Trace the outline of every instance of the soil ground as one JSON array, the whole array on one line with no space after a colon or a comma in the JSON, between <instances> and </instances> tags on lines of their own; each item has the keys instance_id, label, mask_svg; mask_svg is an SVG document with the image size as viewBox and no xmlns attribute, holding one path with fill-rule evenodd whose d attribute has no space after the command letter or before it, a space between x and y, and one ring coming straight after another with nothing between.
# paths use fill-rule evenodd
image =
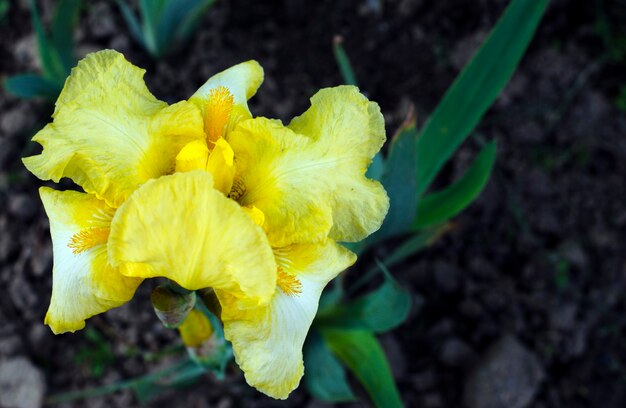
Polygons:
<instances>
[{"instance_id":1,"label":"soil ground","mask_svg":"<svg viewBox=\"0 0 626 408\"><path fill-rule=\"evenodd\" d=\"M454 221L455 228L432 246L391 271L411 291L416 303L408 322L382 339L405 403L412 407L570 407L626 407L626 218L626 116L614 103L621 85L626 85L626 65L604 57L608 48L596 32L601 13L619 6L619 1L591 2L553 0L536 36L510 84L437 181L442 185L461 174L486 139L498 141L498 158L492 179L480 199ZM219 2L208 12L192 41L169 58L155 63L132 40L113 2L93 1L84 9L77 32L79 55L104 48L116 48L135 64L147 69L147 85L158 98L171 102L186 98L213 73L247 59L256 59L265 67L266 81L250 104L254 114L287 120L307 109L309 97L320 88L342 83L332 52L332 37L341 34L363 91L382 106L390 136L413 103L421 124L507 5L503 0L442 1L376 0L256 2L233 0ZM0 361L27 367L29 392L50 394L109 383L150 372L170 362L154 354L179 342L175 333L163 328L149 307L149 284L127 305L90 320L84 332L55 336L42 324L51 291L52 254L47 221L36 190L43 184L24 169L19 159L38 149L28 139L50 119L51 107L42 102L26 102L0 92L0 288ZM302 387L286 402L275 402L248 388L234 365L223 383L207 377L191 389L157 398L150 406L325 406L311 400ZM26 1L11 1L11 10L0 26L0 76L37 70L36 48ZM67 406L125 407L138 405L131 393L125 392ZM492 395L502 366L508 373L510 395ZM49 17L50 1L39 3Z\"/></svg>"}]
</instances>

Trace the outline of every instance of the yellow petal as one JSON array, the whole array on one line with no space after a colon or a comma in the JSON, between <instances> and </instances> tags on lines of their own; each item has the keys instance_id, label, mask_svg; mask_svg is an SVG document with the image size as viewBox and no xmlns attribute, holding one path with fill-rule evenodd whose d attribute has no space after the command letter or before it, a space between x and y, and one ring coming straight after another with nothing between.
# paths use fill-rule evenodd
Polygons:
<instances>
[{"instance_id":1,"label":"yellow petal","mask_svg":"<svg viewBox=\"0 0 626 408\"><path fill-rule=\"evenodd\" d=\"M261 211L257 208L253 206L248 206L250 207L241 207L244 211L255 223L256 224L262 227L264 223L265 219L265 217L262 211Z\"/></svg>"},{"instance_id":2,"label":"yellow petal","mask_svg":"<svg viewBox=\"0 0 626 408\"><path fill-rule=\"evenodd\" d=\"M144 70L132 65L120 54L110 49L87 55L73 70L57 102L52 122L32 138L43 146L43 153L25 158L24 165L40 179L51 179L57 182L63 177L70 177L87 192L105 200L110 206L117 207L141 184L147 180L173 171L176 155L183 146L192 140L204 138L202 117L198 108L193 103L183 102L170 106L156 99L148 90L143 80Z\"/></svg>"},{"instance_id":3,"label":"yellow petal","mask_svg":"<svg viewBox=\"0 0 626 408\"><path fill-rule=\"evenodd\" d=\"M213 175L214 187L226 195L228 195L232 188L235 172L234 157L234 153L231 147L223 138L219 138L216 142L210 154L207 162L206 169L208 171Z\"/></svg>"},{"instance_id":4,"label":"yellow petal","mask_svg":"<svg viewBox=\"0 0 626 408\"><path fill-rule=\"evenodd\" d=\"M218 293L222 306L222 319L224 323L225 337L232 342L236 360L243 371L248 383L262 392L274 398L284 399L298 386L304 370L302 352L303 343L317 310L320 295L326 284L340 272L354 263L356 256L344 248L330 241L322 245L302 244L280 249L275 251L277 263L285 273L291 275L293 280L300 282L299 291L294 292L278 289L269 306L247 311L238 310L227 295Z\"/></svg>"},{"instance_id":5,"label":"yellow petal","mask_svg":"<svg viewBox=\"0 0 626 408\"><path fill-rule=\"evenodd\" d=\"M178 328L183 342L188 347L198 347L212 336L213 332L213 329L211 324L207 317L200 311L196 309L192 309L183 322Z\"/></svg>"},{"instance_id":6,"label":"yellow petal","mask_svg":"<svg viewBox=\"0 0 626 408\"><path fill-rule=\"evenodd\" d=\"M332 171L327 175L333 182L331 195L333 216L333 224L329 238L344 242L355 242L360 241L380 228L389 208L389 200L380 182L365 178L365 173L375 155L380 149L386 140L383 116L378 105L370 101L353 86L338 86L340 87L322 89L311 98L311 107L302 115L293 119L288 127L295 132L310 137L315 143L320 152L326 152L325 159L332 157L339 162L336 173Z\"/></svg>"},{"instance_id":7,"label":"yellow petal","mask_svg":"<svg viewBox=\"0 0 626 408\"><path fill-rule=\"evenodd\" d=\"M250 117L247 101L254 95L263 81L264 75L263 69L258 62L251 60L236 65L221 72L213 76L193 94L190 100L195 103L203 109L205 104L209 97L211 91L219 87L225 87L233 96L234 107L230 117L236 117L241 115Z\"/></svg>"},{"instance_id":8,"label":"yellow petal","mask_svg":"<svg viewBox=\"0 0 626 408\"><path fill-rule=\"evenodd\" d=\"M178 154L176 158L175 172L186 172L196 170L205 170L210 152L205 141L203 140L195 140L183 147Z\"/></svg>"},{"instance_id":9,"label":"yellow petal","mask_svg":"<svg viewBox=\"0 0 626 408\"><path fill-rule=\"evenodd\" d=\"M86 319L92 316L121 305L131 299L141 280L125 277L107 263L107 249L106 240L102 242L102 232L108 231L114 210L92 195L71 191L58 191L42 186L40 193L44 206L50 220L50 231L52 236L54 261L52 297L45 321L56 334L84 328Z\"/></svg>"},{"instance_id":10,"label":"yellow petal","mask_svg":"<svg viewBox=\"0 0 626 408\"><path fill-rule=\"evenodd\" d=\"M210 287L223 290L240 299L239 305L244 308L267 303L275 290L276 268L271 249L263 231L242 211L238 204L214 189L211 175L203 170L165 176L145 183L118 209L113 220L109 240L110 262L125 275L144 278L155 277L169 278L188 290L194 290Z\"/></svg>"},{"instance_id":11,"label":"yellow petal","mask_svg":"<svg viewBox=\"0 0 626 408\"><path fill-rule=\"evenodd\" d=\"M380 148L385 139L382 117L376 105L370 102L353 87L340 87L321 91L312 98L312 107L290 125L293 129L285 127L278 121L258 118L241 122L227 137L235 153L237 166L234 185L240 187L237 194L230 194L244 206L254 205L265 214L264 227L273 246L284 246L293 243L325 240L327 236L339 241L359 241L379 228L388 210L388 198L381 184L366 178L364 174L373 156Z\"/></svg>"}]
</instances>

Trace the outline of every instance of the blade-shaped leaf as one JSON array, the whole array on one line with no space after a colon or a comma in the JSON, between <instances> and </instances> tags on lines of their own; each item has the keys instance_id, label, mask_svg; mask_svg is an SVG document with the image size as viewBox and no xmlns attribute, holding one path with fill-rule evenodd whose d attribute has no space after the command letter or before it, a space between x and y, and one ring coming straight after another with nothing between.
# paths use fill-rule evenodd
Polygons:
<instances>
[{"instance_id":1,"label":"blade-shaped leaf","mask_svg":"<svg viewBox=\"0 0 626 408\"><path fill-rule=\"evenodd\" d=\"M188 7L188 11L177 26L175 32L175 41L186 41L197 27L208 8L212 6L215 0L187 0L191 2L191 6Z\"/></svg>"},{"instance_id":2,"label":"blade-shaped leaf","mask_svg":"<svg viewBox=\"0 0 626 408\"><path fill-rule=\"evenodd\" d=\"M415 147L417 137L414 116L410 113L405 122L396 133L392 139L388 157L385 161L385 166L381 181L390 199L390 208L382 226L379 230L367 239L367 244L371 245L391 236L409 232L414 222L418 203L416 171L417 167Z\"/></svg>"},{"instance_id":3,"label":"blade-shaped leaf","mask_svg":"<svg viewBox=\"0 0 626 408\"><path fill-rule=\"evenodd\" d=\"M530 41L547 6L548 0L513 0L507 8L487 39L451 86L423 128L417 143L417 160L418 194L424 193L441 168L475 127L509 80L518 64Z\"/></svg>"},{"instance_id":4,"label":"blade-shaped leaf","mask_svg":"<svg viewBox=\"0 0 626 408\"><path fill-rule=\"evenodd\" d=\"M38 45L39 54L45 78L56 83L60 83L62 85L66 77L65 69L63 65L60 57L54 47L49 41L47 37L37 8L34 0L30 0L29 3L32 23L35 31Z\"/></svg>"},{"instance_id":5,"label":"blade-shaped leaf","mask_svg":"<svg viewBox=\"0 0 626 408\"><path fill-rule=\"evenodd\" d=\"M328 327L370 330L379 333L388 331L398 326L406 320L411 306L411 297L408 291L400 285L386 270L385 280L379 288L348 303L339 304L319 312L314 323L322 327ZM385 268L383 264L378 266Z\"/></svg>"},{"instance_id":6,"label":"blade-shaped leaf","mask_svg":"<svg viewBox=\"0 0 626 408\"><path fill-rule=\"evenodd\" d=\"M132 36L142 47L147 48L147 47L144 41L142 28L136 16L130 7L125 0L116 0L116 3L129 29Z\"/></svg>"},{"instance_id":7,"label":"blade-shaped leaf","mask_svg":"<svg viewBox=\"0 0 626 408\"><path fill-rule=\"evenodd\" d=\"M373 157L372 162L368 168L366 173L366 177L372 179L376 180L380 180L382 177L385 164L382 154L379 152Z\"/></svg>"},{"instance_id":8,"label":"blade-shaped leaf","mask_svg":"<svg viewBox=\"0 0 626 408\"><path fill-rule=\"evenodd\" d=\"M305 375L304 378L308 391L317 399L329 402L338 402L353 401L356 399L347 381L345 369L327 347L321 335L317 331L312 330L307 337L303 352L304 352Z\"/></svg>"},{"instance_id":9,"label":"blade-shaped leaf","mask_svg":"<svg viewBox=\"0 0 626 408\"><path fill-rule=\"evenodd\" d=\"M358 86L358 83L353 69L348 56L343 47L342 43L343 39L339 36L335 36L333 43L333 51L335 58L340 70L344 83L344 84Z\"/></svg>"},{"instance_id":10,"label":"blade-shaped leaf","mask_svg":"<svg viewBox=\"0 0 626 408\"><path fill-rule=\"evenodd\" d=\"M22 98L28 99L37 97L41 97L53 101L57 98L61 89L54 83L36 74L24 74L7 78L4 83L4 86L7 91Z\"/></svg>"},{"instance_id":11,"label":"blade-shaped leaf","mask_svg":"<svg viewBox=\"0 0 626 408\"><path fill-rule=\"evenodd\" d=\"M452 227L449 223L437 226L431 227L417 233L407 239L400 245L388 256L384 258L383 262L386 267L391 267L432 244L444 234L449 231Z\"/></svg>"},{"instance_id":12,"label":"blade-shaped leaf","mask_svg":"<svg viewBox=\"0 0 626 408\"><path fill-rule=\"evenodd\" d=\"M159 50L158 35L159 23L164 8L167 3L167 0L139 0L139 7L142 23L143 42L152 56L159 56Z\"/></svg>"},{"instance_id":13,"label":"blade-shaped leaf","mask_svg":"<svg viewBox=\"0 0 626 408\"><path fill-rule=\"evenodd\" d=\"M323 331L323 336L329 347L350 370L354 373L366 390L376 407L392 408L404 406L401 399L393 378L385 353L377 340L371 332L359 330L342 330L331 329Z\"/></svg>"},{"instance_id":14,"label":"blade-shaped leaf","mask_svg":"<svg viewBox=\"0 0 626 408\"><path fill-rule=\"evenodd\" d=\"M64 67L66 76L70 74L70 70L75 64L74 49L73 30L78 20L79 13L81 4L81 0L61 0L56 4L55 13L52 21L51 30L52 42L57 52Z\"/></svg>"},{"instance_id":15,"label":"blade-shaped leaf","mask_svg":"<svg viewBox=\"0 0 626 408\"><path fill-rule=\"evenodd\" d=\"M443 190L432 193L425 196L420 200L417 212L417 216L414 227L419 229L434 225L443 223L459 213L475 200L485 187L489 179L495 161L496 153L496 142L491 142L484 147L465 174L457 181Z\"/></svg>"}]
</instances>

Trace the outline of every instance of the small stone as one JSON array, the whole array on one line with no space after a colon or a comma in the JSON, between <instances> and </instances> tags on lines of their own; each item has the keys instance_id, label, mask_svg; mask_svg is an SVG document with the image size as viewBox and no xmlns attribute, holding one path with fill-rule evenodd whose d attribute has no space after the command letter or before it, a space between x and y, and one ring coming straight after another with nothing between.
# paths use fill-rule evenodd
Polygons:
<instances>
[{"instance_id":1,"label":"small stone","mask_svg":"<svg viewBox=\"0 0 626 408\"><path fill-rule=\"evenodd\" d=\"M393 336L387 335L382 338L381 341L383 347L387 355L388 360L392 371L393 376L396 378L402 378L405 376L407 369L407 364L406 353L403 351L402 346Z\"/></svg>"},{"instance_id":2,"label":"small stone","mask_svg":"<svg viewBox=\"0 0 626 408\"><path fill-rule=\"evenodd\" d=\"M535 121L524 121L520 126L516 126L512 131L511 139L520 142L522 142L525 144L537 144L543 142L545 133L542 127Z\"/></svg>"},{"instance_id":3,"label":"small stone","mask_svg":"<svg viewBox=\"0 0 626 408\"><path fill-rule=\"evenodd\" d=\"M0 338L0 356L9 356L14 354L19 351L20 351L21 347L21 342L18 336L13 335L5 338Z\"/></svg>"},{"instance_id":4,"label":"small stone","mask_svg":"<svg viewBox=\"0 0 626 408\"><path fill-rule=\"evenodd\" d=\"M443 262L439 262L434 265L433 277L436 285L438 289L447 294L449 294L457 291L459 287L458 273L456 268L450 264Z\"/></svg>"},{"instance_id":5,"label":"small stone","mask_svg":"<svg viewBox=\"0 0 626 408\"><path fill-rule=\"evenodd\" d=\"M38 52L38 48L35 33L16 40L13 50L14 57L17 64L23 65L35 69L40 69L40 66Z\"/></svg>"},{"instance_id":6,"label":"small stone","mask_svg":"<svg viewBox=\"0 0 626 408\"><path fill-rule=\"evenodd\" d=\"M459 306L459 312L464 316L473 319L479 318L484 310L479 303L474 300L470 299L465 299Z\"/></svg>"},{"instance_id":7,"label":"small stone","mask_svg":"<svg viewBox=\"0 0 626 408\"><path fill-rule=\"evenodd\" d=\"M558 330L566 331L570 331L575 327L577 319L576 318L578 311L576 304L572 303L560 305L556 308L552 308L549 317L551 326Z\"/></svg>"},{"instance_id":8,"label":"small stone","mask_svg":"<svg viewBox=\"0 0 626 408\"><path fill-rule=\"evenodd\" d=\"M23 357L19 357L0 362L0 406L4 407L21 408L37 408L42 406L45 389L44 377L40 370L33 365L30 361Z\"/></svg>"},{"instance_id":9,"label":"small stone","mask_svg":"<svg viewBox=\"0 0 626 408\"><path fill-rule=\"evenodd\" d=\"M0 122L0 128L5 136L10 137L18 135L28 131L33 127L34 121L33 123L34 115L29 110L29 106L23 102L13 108L6 111L2 116Z\"/></svg>"},{"instance_id":10,"label":"small stone","mask_svg":"<svg viewBox=\"0 0 626 408\"><path fill-rule=\"evenodd\" d=\"M544 371L537 357L514 337L507 335L502 338L488 350L467 377L464 392L464 400L467 408L524 408L529 406L536 394L539 386L544 377Z\"/></svg>"},{"instance_id":11,"label":"small stone","mask_svg":"<svg viewBox=\"0 0 626 408\"><path fill-rule=\"evenodd\" d=\"M441 395L437 393L426 393L422 398L422 402L421 407L426 408L440 408L444 406L444 404Z\"/></svg>"},{"instance_id":12,"label":"small stone","mask_svg":"<svg viewBox=\"0 0 626 408\"><path fill-rule=\"evenodd\" d=\"M109 44L109 48L116 50L124 54L128 52L130 48L130 42L127 36L125 35L119 34L121 35L117 35L112 38Z\"/></svg>"},{"instance_id":13,"label":"small stone","mask_svg":"<svg viewBox=\"0 0 626 408\"><path fill-rule=\"evenodd\" d=\"M13 236L9 234L2 234L0 237L0 263L9 262L17 256L20 248L17 240L15 240Z\"/></svg>"},{"instance_id":14,"label":"small stone","mask_svg":"<svg viewBox=\"0 0 626 408\"><path fill-rule=\"evenodd\" d=\"M105 2L99 2L90 7L88 19L89 22L88 26L94 37L99 38L107 37L112 35L115 33L116 29L110 5Z\"/></svg>"},{"instance_id":15,"label":"small stone","mask_svg":"<svg viewBox=\"0 0 626 408\"><path fill-rule=\"evenodd\" d=\"M441 347L439 351L439 360L445 365L452 368L456 368L465 366L470 363L475 359L476 354L467 343L460 339L455 337L453 337L446 340Z\"/></svg>"},{"instance_id":16,"label":"small stone","mask_svg":"<svg viewBox=\"0 0 626 408\"><path fill-rule=\"evenodd\" d=\"M37 247L30 259L31 267L32 272L34 276L39 277L44 276L47 272L51 270L53 261L53 255L52 246L48 240L42 245Z\"/></svg>"},{"instance_id":17,"label":"small stone","mask_svg":"<svg viewBox=\"0 0 626 408\"><path fill-rule=\"evenodd\" d=\"M32 316L34 313L38 298L35 292L28 281L23 277L23 273L21 271L15 274L14 278L9 282L9 295L14 305L21 309L25 316Z\"/></svg>"},{"instance_id":18,"label":"small stone","mask_svg":"<svg viewBox=\"0 0 626 408\"><path fill-rule=\"evenodd\" d=\"M430 389L435 385L436 381L435 375L433 371L424 371L426 372L421 372L413 376L411 381L416 391L424 391Z\"/></svg>"},{"instance_id":19,"label":"small stone","mask_svg":"<svg viewBox=\"0 0 626 408\"><path fill-rule=\"evenodd\" d=\"M27 221L32 219L36 213L37 207L33 199L29 195L25 194L17 194L9 196L8 204L8 209L9 213L13 215L18 219L23 221Z\"/></svg>"}]
</instances>

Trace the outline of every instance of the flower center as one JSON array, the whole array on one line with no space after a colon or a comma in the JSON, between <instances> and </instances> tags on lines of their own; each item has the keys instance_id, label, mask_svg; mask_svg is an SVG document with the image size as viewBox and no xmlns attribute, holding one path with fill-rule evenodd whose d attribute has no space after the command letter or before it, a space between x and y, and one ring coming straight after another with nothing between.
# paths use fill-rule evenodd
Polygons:
<instances>
[{"instance_id":1,"label":"flower center","mask_svg":"<svg viewBox=\"0 0 626 408\"><path fill-rule=\"evenodd\" d=\"M204 123L205 132L210 146L214 143L221 137L223 137L227 127L234 104L234 98L230 91L225 86L220 86L211 90L205 106Z\"/></svg>"},{"instance_id":2,"label":"flower center","mask_svg":"<svg viewBox=\"0 0 626 408\"><path fill-rule=\"evenodd\" d=\"M277 286L286 294L290 296L294 296L298 295L302 293L302 285L299 279L295 276L285 272L282 267L279 266L277 270Z\"/></svg>"},{"instance_id":3,"label":"flower center","mask_svg":"<svg viewBox=\"0 0 626 408\"><path fill-rule=\"evenodd\" d=\"M107 243L110 230L109 228L90 227L92 228L84 229L72 236L67 246L71 249L74 254L79 254L98 245Z\"/></svg>"}]
</instances>

